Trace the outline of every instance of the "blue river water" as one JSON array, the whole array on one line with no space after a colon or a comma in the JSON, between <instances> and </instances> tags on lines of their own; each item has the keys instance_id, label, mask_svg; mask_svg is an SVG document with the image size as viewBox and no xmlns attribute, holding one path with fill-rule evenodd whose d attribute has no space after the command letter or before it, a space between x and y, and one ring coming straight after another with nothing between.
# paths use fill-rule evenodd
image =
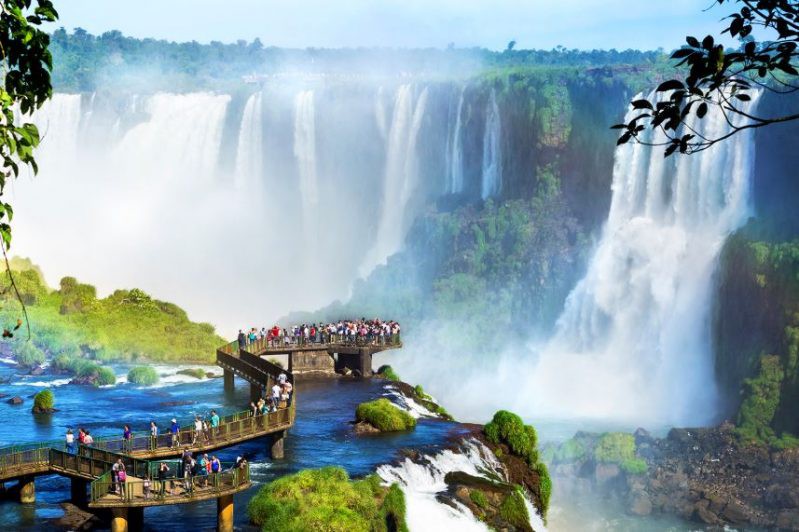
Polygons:
<instances>
[{"instance_id":1,"label":"blue river water","mask_svg":"<svg viewBox=\"0 0 799 532\"><path fill-rule=\"evenodd\" d=\"M67 427L86 427L96 436L121 435L123 424L130 424L134 432L146 433L152 418L164 429L172 416L188 421L196 413L206 414L214 407L221 415L244 410L249 403L249 386L238 379L235 392L225 394L220 378L200 380L174 375L178 367L157 367L164 377L161 384L151 387L136 386L123 382L111 387L71 386L60 376L19 376L16 366L0 363L0 380L12 379L8 384L0 384L0 393L5 395L0 401L0 446L47 440L62 440ZM245 505L264 482L304 468L332 465L342 466L354 477L370 474L378 465L398 460L402 449L411 448L431 453L446 445L449 437L461 430L455 423L421 419L415 431L390 435L355 436L350 423L358 403L378 397L384 393L384 382L377 380L323 380L298 383L297 424L288 434L285 444L285 460L273 461L268 458L268 444L265 439L255 440L217 453L223 461L233 461L240 454L249 460L255 487L234 497L236 529L250 530ZM69 480L55 475L36 478L36 504L25 505L12 501L0 501L0 530L40 530L52 527L53 520L62 514L59 503L69 500ZM145 509L145 530L214 530L216 522L216 502L209 502ZM32 395L49 386L55 393L57 413L49 415L32 415ZM11 396L21 396L26 402L14 407L6 401ZM119 377L127 373L127 367L117 366L113 368Z\"/></svg>"}]
</instances>

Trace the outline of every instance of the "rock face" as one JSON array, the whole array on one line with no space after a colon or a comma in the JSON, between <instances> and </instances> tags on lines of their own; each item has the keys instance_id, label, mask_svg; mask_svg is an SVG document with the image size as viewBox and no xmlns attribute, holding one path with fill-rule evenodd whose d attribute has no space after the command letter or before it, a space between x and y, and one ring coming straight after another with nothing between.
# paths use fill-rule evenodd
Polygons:
<instances>
[{"instance_id":1,"label":"rock face","mask_svg":"<svg viewBox=\"0 0 799 532\"><path fill-rule=\"evenodd\" d=\"M716 526L755 527L799 530L799 449L779 451L757 446L741 446L732 431L732 425L726 424L719 427L706 429L673 429L665 439L655 439L644 431L636 431L637 455L648 463L644 474L632 474L597 463L588 454L570 462L554 463L551 470L557 484L559 477L567 481L576 479L583 482L571 482L580 489L601 489L622 501L630 514L641 516L660 513L676 515L695 522ZM598 435L579 434L579 438L590 448L590 438Z\"/></svg>"},{"instance_id":2,"label":"rock face","mask_svg":"<svg viewBox=\"0 0 799 532\"><path fill-rule=\"evenodd\" d=\"M353 429L355 433L360 435L365 434L372 434L382 432L378 428L365 421L354 423L354 427Z\"/></svg>"},{"instance_id":3,"label":"rock face","mask_svg":"<svg viewBox=\"0 0 799 532\"><path fill-rule=\"evenodd\" d=\"M19 405L23 404L24 400L20 397L19 396L15 396L11 398L7 401L7 402L12 405Z\"/></svg>"}]
</instances>

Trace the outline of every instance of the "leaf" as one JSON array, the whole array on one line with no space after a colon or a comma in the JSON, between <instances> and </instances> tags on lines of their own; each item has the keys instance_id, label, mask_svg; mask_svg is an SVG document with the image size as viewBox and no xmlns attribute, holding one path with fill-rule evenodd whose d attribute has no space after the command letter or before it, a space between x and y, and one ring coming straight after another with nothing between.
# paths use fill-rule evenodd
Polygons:
<instances>
[{"instance_id":1,"label":"leaf","mask_svg":"<svg viewBox=\"0 0 799 532\"><path fill-rule=\"evenodd\" d=\"M644 99L640 99L632 102L632 105L634 109L647 109L652 110L654 109L652 105L648 100Z\"/></svg>"},{"instance_id":2,"label":"leaf","mask_svg":"<svg viewBox=\"0 0 799 532\"><path fill-rule=\"evenodd\" d=\"M661 92L665 91L674 90L685 89L683 84L680 80L672 79L674 80L669 80L662 83L657 87L656 91Z\"/></svg>"},{"instance_id":3,"label":"leaf","mask_svg":"<svg viewBox=\"0 0 799 532\"><path fill-rule=\"evenodd\" d=\"M700 44L698 40L695 37L689 36L685 38L688 45L695 48L699 48Z\"/></svg>"},{"instance_id":4,"label":"leaf","mask_svg":"<svg viewBox=\"0 0 799 532\"><path fill-rule=\"evenodd\" d=\"M738 93L740 94L735 94L734 97L742 101L750 101L751 99L750 95Z\"/></svg>"},{"instance_id":5,"label":"leaf","mask_svg":"<svg viewBox=\"0 0 799 532\"><path fill-rule=\"evenodd\" d=\"M692 49L688 48L681 48L679 49L674 51L671 56L672 59L678 59L687 57L693 54L694 52Z\"/></svg>"},{"instance_id":6,"label":"leaf","mask_svg":"<svg viewBox=\"0 0 799 532\"><path fill-rule=\"evenodd\" d=\"M714 40L712 36L708 35L703 39L702 43L702 47L705 49L709 51L713 49L714 45Z\"/></svg>"},{"instance_id":7,"label":"leaf","mask_svg":"<svg viewBox=\"0 0 799 532\"><path fill-rule=\"evenodd\" d=\"M702 102L697 109L696 112L697 117L701 119L706 115L708 108L707 104L706 102Z\"/></svg>"},{"instance_id":8,"label":"leaf","mask_svg":"<svg viewBox=\"0 0 799 532\"><path fill-rule=\"evenodd\" d=\"M632 136L632 132L628 131L621 135L617 142L617 146L625 144L631 140Z\"/></svg>"}]
</instances>

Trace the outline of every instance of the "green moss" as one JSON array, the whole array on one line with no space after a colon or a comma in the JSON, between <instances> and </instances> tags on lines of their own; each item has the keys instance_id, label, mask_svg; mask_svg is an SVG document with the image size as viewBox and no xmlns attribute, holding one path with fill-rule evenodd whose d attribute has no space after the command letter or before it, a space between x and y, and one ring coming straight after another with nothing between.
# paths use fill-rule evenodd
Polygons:
<instances>
[{"instance_id":1,"label":"green moss","mask_svg":"<svg viewBox=\"0 0 799 532\"><path fill-rule=\"evenodd\" d=\"M542 514L546 517L549 508L552 492L552 481L547 467L543 462L539 462L536 467L540 478L540 494L542 506Z\"/></svg>"},{"instance_id":2,"label":"green moss","mask_svg":"<svg viewBox=\"0 0 799 532\"><path fill-rule=\"evenodd\" d=\"M303 470L295 474L282 477L262 487L249 503L248 512L250 519L264 531L303 532L309 530L319 530L335 532L357 532L388 531L389 521L397 526L394 530L407 530L404 519L405 509L404 496L397 486L387 489L380 487L379 480L372 476L360 481L351 481L344 469L337 467L327 467L321 469ZM384 501L379 505L381 496Z\"/></svg>"},{"instance_id":3,"label":"green moss","mask_svg":"<svg viewBox=\"0 0 799 532\"><path fill-rule=\"evenodd\" d=\"M416 427L416 420L409 414L393 405L388 399L382 398L376 400L360 404L357 408L356 413L356 420L360 422L365 421L384 432L411 430Z\"/></svg>"},{"instance_id":4,"label":"green moss","mask_svg":"<svg viewBox=\"0 0 799 532\"><path fill-rule=\"evenodd\" d=\"M421 385L417 385L414 387L414 391L417 396L422 399L430 399L430 396L425 393L423 388Z\"/></svg>"},{"instance_id":5,"label":"green moss","mask_svg":"<svg viewBox=\"0 0 799 532\"><path fill-rule=\"evenodd\" d=\"M488 501L486 495L481 491L473 488L469 495L472 502L479 508L485 510L488 506Z\"/></svg>"},{"instance_id":6,"label":"green moss","mask_svg":"<svg viewBox=\"0 0 799 532\"><path fill-rule=\"evenodd\" d=\"M95 381L95 385L97 386L114 385L116 382L116 378L115 374L112 369L104 366L99 366L96 371L97 377Z\"/></svg>"},{"instance_id":7,"label":"green moss","mask_svg":"<svg viewBox=\"0 0 799 532\"><path fill-rule=\"evenodd\" d=\"M760 357L760 368L757 377L744 380L744 400L740 407L736 432L746 443L770 443L777 438L772 425L780 400L781 387L784 379L784 372L778 356L768 355Z\"/></svg>"},{"instance_id":8,"label":"green moss","mask_svg":"<svg viewBox=\"0 0 799 532\"><path fill-rule=\"evenodd\" d=\"M389 365L382 365L378 370L378 375L383 378L387 380L397 382L401 381L400 377L394 372L393 368Z\"/></svg>"},{"instance_id":9,"label":"green moss","mask_svg":"<svg viewBox=\"0 0 799 532\"><path fill-rule=\"evenodd\" d=\"M526 459L531 468L538 462L537 441L537 435L535 429L531 426L526 426L518 415L503 410L495 413L493 420L484 427L484 432L489 440L495 444L506 443L514 454Z\"/></svg>"},{"instance_id":10,"label":"green moss","mask_svg":"<svg viewBox=\"0 0 799 532\"><path fill-rule=\"evenodd\" d=\"M517 528L523 530L530 530L530 518L520 489L517 489L506 497L501 504L499 509L500 515L504 521Z\"/></svg>"},{"instance_id":11,"label":"green moss","mask_svg":"<svg viewBox=\"0 0 799 532\"><path fill-rule=\"evenodd\" d=\"M587 452L586 446L580 441L574 438L571 438L563 443L553 450L551 452L551 456L548 457L550 462L557 463L571 463L582 460L586 456Z\"/></svg>"},{"instance_id":12,"label":"green moss","mask_svg":"<svg viewBox=\"0 0 799 532\"><path fill-rule=\"evenodd\" d=\"M155 369L149 366L138 366L130 369L127 376L128 382L138 385L147 386L151 386L159 382L159 376Z\"/></svg>"},{"instance_id":13,"label":"green moss","mask_svg":"<svg viewBox=\"0 0 799 532\"><path fill-rule=\"evenodd\" d=\"M609 432L601 435L594 450L594 458L599 462L620 464L622 461L634 459L636 450L635 439L633 435L628 433L614 432Z\"/></svg>"},{"instance_id":14,"label":"green moss","mask_svg":"<svg viewBox=\"0 0 799 532\"><path fill-rule=\"evenodd\" d=\"M47 410L51 410L54 406L54 396L53 392L49 389L45 389L37 393L34 397L34 409Z\"/></svg>"},{"instance_id":15,"label":"green moss","mask_svg":"<svg viewBox=\"0 0 799 532\"><path fill-rule=\"evenodd\" d=\"M201 368L188 368L177 371L177 375L178 374L189 376L198 379L202 379L206 378L206 372Z\"/></svg>"},{"instance_id":16,"label":"green moss","mask_svg":"<svg viewBox=\"0 0 799 532\"><path fill-rule=\"evenodd\" d=\"M645 474L647 470L647 464L643 459L637 458L632 459L628 459L621 462L620 466L622 470L629 474L638 475Z\"/></svg>"}]
</instances>

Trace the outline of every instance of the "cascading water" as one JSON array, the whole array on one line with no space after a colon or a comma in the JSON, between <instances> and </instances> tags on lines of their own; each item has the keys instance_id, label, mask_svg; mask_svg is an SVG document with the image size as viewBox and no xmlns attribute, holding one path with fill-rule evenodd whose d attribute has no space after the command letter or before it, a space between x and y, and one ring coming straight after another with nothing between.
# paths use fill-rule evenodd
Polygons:
<instances>
[{"instance_id":1,"label":"cascading water","mask_svg":"<svg viewBox=\"0 0 799 532\"><path fill-rule=\"evenodd\" d=\"M306 90L298 93L294 100L294 141L293 150L297 162L299 177L299 190L303 224L303 234L310 249L316 249L319 238L319 232L317 207L319 202L319 185L317 173L315 108L314 103L314 91Z\"/></svg>"},{"instance_id":2,"label":"cascading water","mask_svg":"<svg viewBox=\"0 0 799 532\"><path fill-rule=\"evenodd\" d=\"M429 455L415 461L407 458L397 466L385 465L378 468L377 473L385 483L398 483L403 491L406 501L406 521L410 530L421 531L457 530L470 531L487 531L489 527L476 519L469 509L455 500L451 500L452 505L440 503L436 495L447 490L445 479L447 473L460 471L472 476L486 478L507 478L504 468L487 448L474 439L463 443L457 451L445 450L435 455ZM541 532L546 530L542 520L531 504L527 504L531 527L537 532Z\"/></svg>"},{"instance_id":3,"label":"cascading water","mask_svg":"<svg viewBox=\"0 0 799 532\"><path fill-rule=\"evenodd\" d=\"M235 182L237 188L250 188L259 185L263 171L263 110L262 106L263 92L257 92L249 97L245 106L239 132L237 153L236 157Z\"/></svg>"},{"instance_id":4,"label":"cascading water","mask_svg":"<svg viewBox=\"0 0 799 532\"><path fill-rule=\"evenodd\" d=\"M446 158L448 174L448 192L455 194L463 191L464 179L463 173L462 136L462 117L464 101L464 88L461 89L455 113L455 123L448 140L447 158Z\"/></svg>"},{"instance_id":5,"label":"cascading water","mask_svg":"<svg viewBox=\"0 0 799 532\"><path fill-rule=\"evenodd\" d=\"M419 163L417 153L417 140L424 116L429 92L425 87L414 103L414 88L410 85L402 85L397 90L387 144L385 174L381 207L376 237L373 245L362 264L360 270L361 275L367 275L376 266L385 262L388 256L400 249L407 225L411 221L406 212L406 207L418 183Z\"/></svg>"},{"instance_id":6,"label":"cascading water","mask_svg":"<svg viewBox=\"0 0 799 532\"><path fill-rule=\"evenodd\" d=\"M709 325L712 279L720 250L727 235L743 224L750 213L749 191L753 160L753 141L751 132L744 132L703 152L664 160L661 149L634 143L617 148L614 170L612 204L605 229L585 275L568 298L555 335L541 353L530 374L521 402L527 402L526 410L542 417L567 418L576 416L627 421L688 425L712 422L717 410ZM690 125L702 135L715 138L731 130L723 115L717 111Z\"/></svg>"},{"instance_id":7,"label":"cascading water","mask_svg":"<svg viewBox=\"0 0 799 532\"><path fill-rule=\"evenodd\" d=\"M483 142L481 198L486 199L500 192L502 184L502 163L501 140L501 120L495 92L492 88L486 112L486 121Z\"/></svg>"}]
</instances>

